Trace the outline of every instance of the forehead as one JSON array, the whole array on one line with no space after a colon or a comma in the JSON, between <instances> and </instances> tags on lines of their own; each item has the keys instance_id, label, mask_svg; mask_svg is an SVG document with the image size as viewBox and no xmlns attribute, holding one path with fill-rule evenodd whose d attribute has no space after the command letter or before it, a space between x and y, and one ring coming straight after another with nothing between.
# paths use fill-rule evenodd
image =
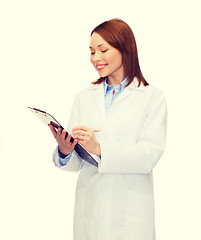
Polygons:
<instances>
[{"instance_id":1,"label":"forehead","mask_svg":"<svg viewBox=\"0 0 201 240\"><path fill-rule=\"evenodd\" d=\"M90 47L92 47L92 48L104 45L108 45L107 46L109 45L98 33L94 32L91 37L90 40Z\"/></svg>"}]
</instances>

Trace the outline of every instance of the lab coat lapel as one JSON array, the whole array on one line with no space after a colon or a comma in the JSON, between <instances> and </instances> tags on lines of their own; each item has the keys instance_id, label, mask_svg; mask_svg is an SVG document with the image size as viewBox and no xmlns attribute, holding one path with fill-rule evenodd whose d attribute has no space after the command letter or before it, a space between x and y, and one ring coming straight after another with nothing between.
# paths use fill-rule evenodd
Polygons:
<instances>
[{"instance_id":1,"label":"lab coat lapel","mask_svg":"<svg viewBox=\"0 0 201 240\"><path fill-rule=\"evenodd\" d=\"M130 89L126 88L125 88L121 94L120 92L120 94L117 98L113 103L113 105L120 101L124 98L128 96L130 92Z\"/></svg>"},{"instance_id":2,"label":"lab coat lapel","mask_svg":"<svg viewBox=\"0 0 201 240\"><path fill-rule=\"evenodd\" d=\"M113 105L120 101L124 98L128 96L130 93L132 89L137 89L137 88L134 82L132 82L129 86L124 89L122 93L120 93L120 94L117 98L113 104Z\"/></svg>"},{"instance_id":3,"label":"lab coat lapel","mask_svg":"<svg viewBox=\"0 0 201 240\"><path fill-rule=\"evenodd\" d=\"M96 86L93 90L94 99L97 105L98 110L100 114L101 118L104 124L106 120L105 102L104 93L104 87L103 83L101 84ZM136 82L134 80L129 86L125 88L123 92L119 95L113 104L113 105L125 98L131 93L133 89L140 89L145 88L142 86L138 87Z\"/></svg>"},{"instance_id":4,"label":"lab coat lapel","mask_svg":"<svg viewBox=\"0 0 201 240\"><path fill-rule=\"evenodd\" d=\"M103 121L104 123L105 121L106 114L105 109L105 105L104 92L104 88L103 84L101 84L97 86L98 87L94 89L93 93L95 101L97 105L98 110Z\"/></svg>"}]
</instances>

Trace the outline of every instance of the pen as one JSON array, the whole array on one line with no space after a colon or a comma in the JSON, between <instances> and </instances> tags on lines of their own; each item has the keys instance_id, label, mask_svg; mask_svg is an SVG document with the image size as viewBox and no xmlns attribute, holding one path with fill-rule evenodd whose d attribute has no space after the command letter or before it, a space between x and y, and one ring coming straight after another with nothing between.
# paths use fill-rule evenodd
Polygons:
<instances>
[{"instance_id":1,"label":"pen","mask_svg":"<svg viewBox=\"0 0 201 240\"><path fill-rule=\"evenodd\" d=\"M103 130L99 129L93 129L95 133L96 132L101 132ZM73 133L73 130L67 132L72 133Z\"/></svg>"}]
</instances>

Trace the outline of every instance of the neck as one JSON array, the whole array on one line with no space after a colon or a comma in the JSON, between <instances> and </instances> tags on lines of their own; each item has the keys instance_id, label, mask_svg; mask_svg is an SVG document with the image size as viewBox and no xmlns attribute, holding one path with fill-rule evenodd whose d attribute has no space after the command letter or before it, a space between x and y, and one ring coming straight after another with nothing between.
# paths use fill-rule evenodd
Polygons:
<instances>
[{"instance_id":1,"label":"neck","mask_svg":"<svg viewBox=\"0 0 201 240\"><path fill-rule=\"evenodd\" d=\"M120 85L123 80L125 79L124 75L120 76L115 76L117 77L113 76L108 76L108 85Z\"/></svg>"}]
</instances>

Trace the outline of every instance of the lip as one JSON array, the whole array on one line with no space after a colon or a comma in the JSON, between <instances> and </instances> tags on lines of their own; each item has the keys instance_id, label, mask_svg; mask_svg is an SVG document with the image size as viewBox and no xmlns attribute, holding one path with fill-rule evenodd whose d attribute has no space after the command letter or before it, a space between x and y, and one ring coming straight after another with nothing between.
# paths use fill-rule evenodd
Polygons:
<instances>
[{"instance_id":1,"label":"lip","mask_svg":"<svg viewBox=\"0 0 201 240\"><path fill-rule=\"evenodd\" d=\"M98 71L104 70L103 69L108 65L106 64L98 64L96 65L95 66Z\"/></svg>"}]
</instances>

